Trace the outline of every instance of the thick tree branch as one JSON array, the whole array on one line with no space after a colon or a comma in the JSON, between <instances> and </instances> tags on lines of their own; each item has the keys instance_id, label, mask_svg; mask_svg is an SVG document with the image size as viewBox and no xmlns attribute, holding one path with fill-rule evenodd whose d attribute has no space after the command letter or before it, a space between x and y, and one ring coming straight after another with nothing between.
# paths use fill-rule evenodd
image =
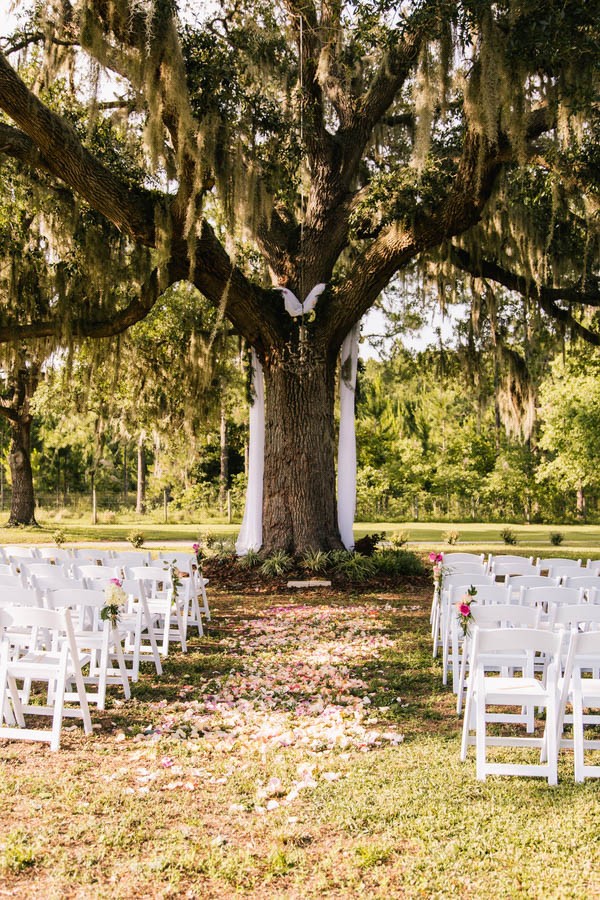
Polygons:
<instances>
[{"instance_id":1,"label":"thick tree branch","mask_svg":"<svg viewBox=\"0 0 600 900\"><path fill-rule=\"evenodd\" d=\"M452 246L450 256L451 262L460 269L476 277L495 282L530 299L535 300L550 317L569 327L573 333L595 345L600 345L600 334L592 331L576 320L571 313L558 305L559 300L590 306L600 306L600 288L597 279L591 279L587 283L573 285L563 288L551 288L539 285L534 282L507 270L496 263L485 259L476 259L464 249Z\"/></svg>"},{"instance_id":2,"label":"thick tree branch","mask_svg":"<svg viewBox=\"0 0 600 900\"><path fill-rule=\"evenodd\" d=\"M38 148L50 172L71 187L120 229L142 243L151 246L155 243L154 215L156 200L150 193L142 189L132 190L97 160L81 143L74 129L42 103L27 87L8 63L4 55L0 53L0 106L29 137Z\"/></svg>"},{"instance_id":3,"label":"thick tree branch","mask_svg":"<svg viewBox=\"0 0 600 900\"><path fill-rule=\"evenodd\" d=\"M41 170L47 173L51 173L51 169L49 164L42 155L39 149L31 139L21 131L11 126L0 122L0 153L15 159L27 166L34 169Z\"/></svg>"},{"instance_id":4,"label":"thick tree branch","mask_svg":"<svg viewBox=\"0 0 600 900\"><path fill-rule=\"evenodd\" d=\"M95 319L81 318L72 320L69 324L69 335L78 338L97 338L115 336L125 331L137 322L146 317L157 301L159 294L158 272L154 269L148 281L143 287L138 298L131 301L128 306L111 316L104 319ZM34 322L27 324L14 323L0 327L0 343L47 338L52 337L60 339L64 336L64 321L50 319L45 321Z\"/></svg>"},{"instance_id":5,"label":"thick tree branch","mask_svg":"<svg viewBox=\"0 0 600 900\"><path fill-rule=\"evenodd\" d=\"M395 274L417 255L453 236L465 232L479 221L484 207L491 194L497 176L500 170L503 148L492 144L476 132L467 132L453 187L432 213L424 216L410 225L399 222L393 223L382 230L357 258L347 278L335 295L330 305L323 313L327 323L323 325L324 332L334 345L340 345L345 335L370 307Z\"/></svg>"}]
</instances>

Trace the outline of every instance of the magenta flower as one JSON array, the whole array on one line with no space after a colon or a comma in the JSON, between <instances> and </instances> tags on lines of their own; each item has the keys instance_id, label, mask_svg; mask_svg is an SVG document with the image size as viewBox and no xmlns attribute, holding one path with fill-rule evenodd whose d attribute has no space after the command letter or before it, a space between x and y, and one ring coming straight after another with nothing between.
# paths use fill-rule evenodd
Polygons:
<instances>
[{"instance_id":1,"label":"magenta flower","mask_svg":"<svg viewBox=\"0 0 600 900\"><path fill-rule=\"evenodd\" d=\"M469 604L463 602L459 604L458 610L460 614L466 617L470 616L471 613Z\"/></svg>"},{"instance_id":2,"label":"magenta flower","mask_svg":"<svg viewBox=\"0 0 600 900\"><path fill-rule=\"evenodd\" d=\"M120 587L122 586L122 581L118 578L111 578L109 583L117 586Z\"/></svg>"}]
</instances>

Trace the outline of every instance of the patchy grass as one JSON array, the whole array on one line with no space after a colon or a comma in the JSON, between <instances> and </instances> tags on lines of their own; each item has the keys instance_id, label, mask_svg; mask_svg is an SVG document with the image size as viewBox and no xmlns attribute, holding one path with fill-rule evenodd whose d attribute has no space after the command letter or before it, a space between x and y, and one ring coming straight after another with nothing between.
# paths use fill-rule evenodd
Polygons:
<instances>
[{"instance_id":1,"label":"patchy grass","mask_svg":"<svg viewBox=\"0 0 600 900\"><path fill-rule=\"evenodd\" d=\"M600 783L573 784L571 754L563 753L558 788L536 779L475 779L474 760L459 762L459 726L451 693L442 688L439 662L432 660L428 633L429 589L402 588L395 592L346 595L330 591L279 596L266 593L231 596L213 593L214 620L206 637L192 640L190 654L172 654L160 680L146 671L126 704L114 691L108 711L93 715L96 733L87 739L77 726L64 732L63 747L56 755L40 744L0 743L0 894L20 898L234 898L450 897L539 898L591 897L600 895Z\"/></svg>"}]
</instances>

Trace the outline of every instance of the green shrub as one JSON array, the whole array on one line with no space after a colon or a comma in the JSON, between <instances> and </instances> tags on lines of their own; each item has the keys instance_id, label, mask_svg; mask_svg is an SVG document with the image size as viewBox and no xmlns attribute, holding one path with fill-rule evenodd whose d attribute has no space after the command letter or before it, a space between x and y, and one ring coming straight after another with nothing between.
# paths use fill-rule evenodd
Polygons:
<instances>
[{"instance_id":1,"label":"green shrub","mask_svg":"<svg viewBox=\"0 0 600 900\"><path fill-rule=\"evenodd\" d=\"M52 533L52 538L56 545L59 549L66 541L66 537L65 532L61 529L57 529Z\"/></svg>"},{"instance_id":2,"label":"green shrub","mask_svg":"<svg viewBox=\"0 0 600 900\"><path fill-rule=\"evenodd\" d=\"M506 545L513 545L517 544L517 537L514 531L511 528L507 527L500 531L500 536Z\"/></svg>"},{"instance_id":3,"label":"green shrub","mask_svg":"<svg viewBox=\"0 0 600 900\"><path fill-rule=\"evenodd\" d=\"M261 573L268 577L277 577L282 575L291 569L293 561L291 557L284 551L277 551L265 559L261 566Z\"/></svg>"},{"instance_id":4,"label":"green shrub","mask_svg":"<svg viewBox=\"0 0 600 900\"><path fill-rule=\"evenodd\" d=\"M364 556L372 556L378 544L385 537L385 533L375 533L371 534L367 534L355 542L354 549L355 552Z\"/></svg>"},{"instance_id":5,"label":"green shrub","mask_svg":"<svg viewBox=\"0 0 600 900\"><path fill-rule=\"evenodd\" d=\"M142 532L138 531L132 531L127 536L127 540L131 543L134 548L138 549L142 547L145 541L145 538Z\"/></svg>"},{"instance_id":6,"label":"green shrub","mask_svg":"<svg viewBox=\"0 0 600 900\"><path fill-rule=\"evenodd\" d=\"M259 553L253 549L249 549L246 554L237 558L237 565L241 568L254 569L262 562Z\"/></svg>"},{"instance_id":7,"label":"green shrub","mask_svg":"<svg viewBox=\"0 0 600 900\"><path fill-rule=\"evenodd\" d=\"M558 532L550 533L549 538L551 545L557 546L563 543L564 537L563 533Z\"/></svg>"},{"instance_id":8,"label":"green shrub","mask_svg":"<svg viewBox=\"0 0 600 900\"><path fill-rule=\"evenodd\" d=\"M335 566L335 572L352 582L363 582L369 578L373 573L375 569L375 565L372 557L367 557L360 553L353 553L347 552L346 556L339 559Z\"/></svg>"},{"instance_id":9,"label":"green shrub","mask_svg":"<svg viewBox=\"0 0 600 900\"><path fill-rule=\"evenodd\" d=\"M328 570L331 565L331 557L329 553L320 550L316 550L309 549L302 554L301 567L307 571L315 574L322 573Z\"/></svg>"},{"instance_id":10,"label":"green shrub","mask_svg":"<svg viewBox=\"0 0 600 900\"><path fill-rule=\"evenodd\" d=\"M443 535L444 539L448 544L453 545L457 543L459 539L460 535L457 530L449 530Z\"/></svg>"},{"instance_id":11,"label":"green shrub","mask_svg":"<svg viewBox=\"0 0 600 900\"><path fill-rule=\"evenodd\" d=\"M399 549L397 550L383 550L378 552L373 556L372 560L375 573L388 576L415 576L426 575L428 572L420 558L415 554L411 552Z\"/></svg>"},{"instance_id":12,"label":"green shrub","mask_svg":"<svg viewBox=\"0 0 600 900\"><path fill-rule=\"evenodd\" d=\"M390 542L396 550L405 545L410 539L410 535L408 531L400 531L392 533L389 539Z\"/></svg>"}]
</instances>

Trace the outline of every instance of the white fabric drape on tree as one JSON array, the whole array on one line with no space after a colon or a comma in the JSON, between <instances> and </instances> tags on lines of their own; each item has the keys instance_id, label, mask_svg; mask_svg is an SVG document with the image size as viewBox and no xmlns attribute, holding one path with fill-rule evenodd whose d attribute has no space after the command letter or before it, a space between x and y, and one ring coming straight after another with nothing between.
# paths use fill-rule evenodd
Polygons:
<instances>
[{"instance_id":1,"label":"white fabric drape on tree","mask_svg":"<svg viewBox=\"0 0 600 900\"><path fill-rule=\"evenodd\" d=\"M351 549L354 545L353 527L356 505L356 467L355 410L355 395L360 327L358 322L346 336L341 349L340 410L338 453L337 507L338 515L338 526L342 542L347 549Z\"/></svg>"},{"instance_id":2,"label":"white fabric drape on tree","mask_svg":"<svg viewBox=\"0 0 600 900\"><path fill-rule=\"evenodd\" d=\"M251 380L253 399L249 414L249 444L248 477L244 515L236 545L236 551L239 556L246 555L250 549L259 550L262 545L262 522L263 488L265 428L264 380L262 367L253 348L252 351L252 368Z\"/></svg>"},{"instance_id":3,"label":"white fabric drape on tree","mask_svg":"<svg viewBox=\"0 0 600 900\"><path fill-rule=\"evenodd\" d=\"M356 452L354 414L354 404L359 336L360 328L358 323L348 334L343 344L341 353L342 371L340 390L340 432L338 454L338 525L344 546L349 549L354 545L353 528L356 498ZM236 551L239 556L246 555L250 549L257 550L262 546L262 522L265 422L264 377L262 367L253 348L252 353L252 385L254 401L250 409L249 424L249 449L248 482L243 520L236 544ZM277 288L283 294L285 309L292 318L311 313L326 284L318 284L310 292L303 303L287 288Z\"/></svg>"}]
</instances>

